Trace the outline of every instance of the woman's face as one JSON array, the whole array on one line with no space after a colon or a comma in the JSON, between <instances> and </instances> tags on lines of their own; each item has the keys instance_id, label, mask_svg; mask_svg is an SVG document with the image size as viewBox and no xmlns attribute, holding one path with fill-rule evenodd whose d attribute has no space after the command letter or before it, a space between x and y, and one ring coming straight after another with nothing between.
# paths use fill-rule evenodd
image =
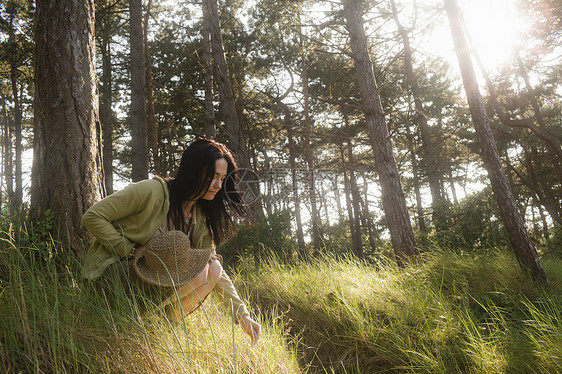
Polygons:
<instances>
[{"instance_id":1,"label":"woman's face","mask_svg":"<svg viewBox=\"0 0 562 374\"><path fill-rule=\"evenodd\" d=\"M215 172L214 177L208 189L202 198L206 200L213 200L217 192L221 189L223 181L226 177L227 173L228 165L227 161L223 158L221 158L216 160L215 165Z\"/></svg>"}]
</instances>

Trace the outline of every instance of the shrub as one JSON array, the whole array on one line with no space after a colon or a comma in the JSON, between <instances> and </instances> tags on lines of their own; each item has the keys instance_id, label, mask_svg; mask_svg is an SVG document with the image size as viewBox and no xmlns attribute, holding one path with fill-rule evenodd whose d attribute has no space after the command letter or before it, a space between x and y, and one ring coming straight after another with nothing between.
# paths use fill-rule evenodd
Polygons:
<instances>
[{"instance_id":1,"label":"shrub","mask_svg":"<svg viewBox=\"0 0 562 374\"><path fill-rule=\"evenodd\" d=\"M249 256L259 263L262 258L273 255L285 262L291 261L295 254L296 244L292 237L290 226L290 211L276 211L270 216L250 226L239 225L235 235L217 248L217 252L221 254L224 258L226 263L231 266L237 264L241 257L245 256Z\"/></svg>"},{"instance_id":2,"label":"shrub","mask_svg":"<svg viewBox=\"0 0 562 374\"><path fill-rule=\"evenodd\" d=\"M489 248L504 247L508 245L508 239L499 215L499 211L497 205L490 188L486 188L481 191L468 196L458 205L453 208L449 213L451 222L446 229L436 234L436 241L441 247L469 250L481 250Z\"/></svg>"}]
</instances>

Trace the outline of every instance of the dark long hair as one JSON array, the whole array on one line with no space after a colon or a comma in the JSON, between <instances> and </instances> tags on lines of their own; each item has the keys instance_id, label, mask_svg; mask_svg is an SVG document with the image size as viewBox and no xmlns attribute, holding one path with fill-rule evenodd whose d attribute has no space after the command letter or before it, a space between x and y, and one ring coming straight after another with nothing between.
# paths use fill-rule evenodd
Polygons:
<instances>
[{"instance_id":1,"label":"dark long hair","mask_svg":"<svg viewBox=\"0 0 562 374\"><path fill-rule=\"evenodd\" d=\"M234 157L226 146L213 140L202 138L196 140L187 147L183 153L175 178L168 180L170 206L168 213L168 221L172 224L174 229L186 232L187 228L183 218L183 202L194 199L207 191L214 177L216 160L223 158L227 163L227 176L223 183L222 188L218 191L213 200L198 199L196 203L201 209L205 216L207 225L211 232L215 245L219 244L224 240L233 221L233 216L246 217L250 212L247 206L242 202L241 195L237 190L238 170Z\"/></svg>"}]
</instances>

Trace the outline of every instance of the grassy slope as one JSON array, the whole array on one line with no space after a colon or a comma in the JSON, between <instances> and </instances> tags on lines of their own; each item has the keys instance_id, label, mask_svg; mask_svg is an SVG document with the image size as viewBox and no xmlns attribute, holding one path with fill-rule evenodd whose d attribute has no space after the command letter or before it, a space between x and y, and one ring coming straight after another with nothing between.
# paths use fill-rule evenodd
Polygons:
<instances>
[{"instance_id":1,"label":"grassy slope","mask_svg":"<svg viewBox=\"0 0 562 374\"><path fill-rule=\"evenodd\" d=\"M4 233L0 247L0 372L5 373L233 373L300 373L295 350L288 349L285 331L280 323L263 323L263 339L257 347L251 347L248 338L221 309L212 297L201 308L182 323L171 323L163 313L134 289L125 289L117 282L108 288L95 287L80 277L77 264L63 259L73 258L62 252L61 247L48 242L30 243L28 236L20 240Z\"/></svg>"},{"instance_id":2,"label":"grassy slope","mask_svg":"<svg viewBox=\"0 0 562 374\"><path fill-rule=\"evenodd\" d=\"M325 261L291 267L274 262L256 272L245 271L247 282L245 289L253 303L259 305L262 310L276 309L283 313L284 320L300 341L299 349L302 363L309 364L311 371L351 373L401 372L420 373L556 373L562 371L562 260L553 258L543 260L551 279L551 285L544 289L535 287L523 273L511 255L501 251L493 251L485 255L461 255L445 252L428 255L420 264L401 270L389 263L376 268L351 261Z\"/></svg>"},{"instance_id":3,"label":"grassy slope","mask_svg":"<svg viewBox=\"0 0 562 374\"><path fill-rule=\"evenodd\" d=\"M173 324L133 290L125 290L116 285L104 291L79 278L76 263L63 260L69 258L60 245L35 239L25 232L3 233L0 248L0 373L41 372L143 373L147 372L240 373L356 372L467 373L554 373L562 371L562 291L562 260L553 258L543 262L552 280L548 289L537 289L520 270L513 257L499 250L482 256L470 255L462 256L446 252L426 256L422 263L398 270L391 264L381 264L376 268L350 261L329 260L289 267L272 260L269 266L254 271L249 264L235 277L263 327L263 338L256 347L249 346L247 338L217 306L212 298L183 324Z\"/></svg>"}]
</instances>

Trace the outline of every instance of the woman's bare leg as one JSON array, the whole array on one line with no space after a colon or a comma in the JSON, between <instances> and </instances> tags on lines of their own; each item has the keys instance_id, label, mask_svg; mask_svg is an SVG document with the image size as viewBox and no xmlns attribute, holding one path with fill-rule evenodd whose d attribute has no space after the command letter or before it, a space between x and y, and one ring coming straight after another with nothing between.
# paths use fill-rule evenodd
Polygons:
<instances>
[{"instance_id":1,"label":"woman's bare leg","mask_svg":"<svg viewBox=\"0 0 562 374\"><path fill-rule=\"evenodd\" d=\"M219 280L222 272L222 266L218 260L213 260L208 263L200 274L186 284L180 287L179 291L178 291L184 315L190 314L211 291ZM181 311L173 307L174 311L172 319L176 320L181 317ZM171 295L172 303L177 305L176 295Z\"/></svg>"}]
</instances>

